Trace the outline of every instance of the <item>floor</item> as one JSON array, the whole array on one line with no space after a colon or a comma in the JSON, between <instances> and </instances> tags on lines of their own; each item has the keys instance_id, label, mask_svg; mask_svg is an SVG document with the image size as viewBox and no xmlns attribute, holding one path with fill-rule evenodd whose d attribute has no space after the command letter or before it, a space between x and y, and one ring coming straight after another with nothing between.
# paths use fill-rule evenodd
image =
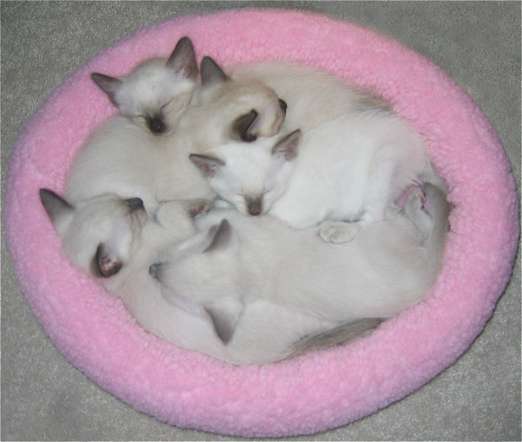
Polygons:
<instances>
[{"instance_id":1,"label":"floor","mask_svg":"<svg viewBox=\"0 0 522 442\"><path fill-rule=\"evenodd\" d=\"M209 12L233 7L264 6L308 9L360 23L393 37L431 59L471 94L495 126L512 161L514 173L520 181L520 3L514 2L246 2L1 2L1 87L2 200L9 153L21 128L50 92L69 74L98 52L139 27L156 23L172 16ZM1 440L220 440L229 438L171 427L139 413L100 389L64 360L45 335L21 295L6 247L2 227L2 411ZM455 364L414 394L373 415L345 427L302 439L331 440L521 440L520 301L520 264L518 260L512 280L487 327L468 352Z\"/></svg>"}]
</instances>

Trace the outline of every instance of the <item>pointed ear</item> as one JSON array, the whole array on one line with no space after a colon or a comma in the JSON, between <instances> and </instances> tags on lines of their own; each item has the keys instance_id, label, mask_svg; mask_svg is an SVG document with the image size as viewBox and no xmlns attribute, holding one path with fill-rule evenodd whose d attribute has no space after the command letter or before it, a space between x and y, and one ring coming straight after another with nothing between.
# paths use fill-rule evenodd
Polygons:
<instances>
[{"instance_id":1,"label":"pointed ear","mask_svg":"<svg viewBox=\"0 0 522 442\"><path fill-rule=\"evenodd\" d=\"M91 78L102 91L106 93L110 101L111 101L117 108L118 104L115 100L115 95L117 91L122 85L122 80L104 74L98 73L91 73Z\"/></svg>"},{"instance_id":2,"label":"pointed ear","mask_svg":"<svg viewBox=\"0 0 522 442\"><path fill-rule=\"evenodd\" d=\"M257 135L254 134L255 129L258 118L258 112L253 109L250 112L237 118L234 122L232 126L232 138L239 139L246 142L252 142L257 139Z\"/></svg>"},{"instance_id":3,"label":"pointed ear","mask_svg":"<svg viewBox=\"0 0 522 442\"><path fill-rule=\"evenodd\" d=\"M39 190L39 194L40 200L50 219L52 223L56 226L56 224L60 222L66 217L72 215L74 210L73 206L64 199L54 192L48 189L43 188Z\"/></svg>"},{"instance_id":4,"label":"pointed ear","mask_svg":"<svg viewBox=\"0 0 522 442\"><path fill-rule=\"evenodd\" d=\"M209 56L206 56L202 59L200 68L201 74L201 81L203 86L205 86L220 83L229 80L229 78L217 63Z\"/></svg>"},{"instance_id":5,"label":"pointed ear","mask_svg":"<svg viewBox=\"0 0 522 442\"><path fill-rule=\"evenodd\" d=\"M106 278L110 277L116 274L120 271L122 267L122 263L120 259L113 253L107 245L101 243L98 247L92 263L92 271L95 276Z\"/></svg>"},{"instance_id":6,"label":"pointed ear","mask_svg":"<svg viewBox=\"0 0 522 442\"><path fill-rule=\"evenodd\" d=\"M198 67L196 59L195 52L192 41L188 37L184 36L178 41L173 51L167 60L166 65L171 68L177 73L188 79L196 79L198 75Z\"/></svg>"},{"instance_id":7,"label":"pointed ear","mask_svg":"<svg viewBox=\"0 0 522 442\"><path fill-rule=\"evenodd\" d=\"M290 161L294 159L297 155L298 151L298 147L301 137L302 131L298 129L285 136L276 143L272 149L272 155L276 155L284 157L285 160Z\"/></svg>"},{"instance_id":8,"label":"pointed ear","mask_svg":"<svg viewBox=\"0 0 522 442\"><path fill-rule=\"evenodd\" d=\"M243 303L237 299L227 298L222 299L203 306L204 311L208 314L217 335L225 345L230 341L233 336L236 327L242 316L244 309Z\"/></svg>"},{"instance_id":9,"label":"pointed ear","mask_svg":"<svg viewBox=\"0 0 522 442\"><path fill-rule=\"evenodd\" d=\"M220 308L216 306L208 307L208 306L203 308L210 318L213 325L215 331L217 335L224 344L227 344L231 339L235 330L237 322L237 318L235 318L233 314L225 309Z\"/></svg>"},{"instance_id":10,"label":"pointed ear","mask_svg":"<svg viewBox=\"0 0 522 442\"><path fill-rule=\"evenodd\" d=\"M208 232L207 241L208 243L202 252L205 253L221 250L227 247L231 241L232 233L232 229L230 224L227 219L223 219L219 225L215 225L210 228Z\"/></svg>"},{"instance_id":11,"label":"pointed ear","mask_svg":"<svg viewBox=\"0 0 522 442\"><path fill-rule=\"evenodd\" d=\"M190 161L202 172L205 177L213 177L216 173L219 168L225 165L224 161L216 157L208 155L194 154L190 154L189 157Z\"/></svg>"}]
</instances>

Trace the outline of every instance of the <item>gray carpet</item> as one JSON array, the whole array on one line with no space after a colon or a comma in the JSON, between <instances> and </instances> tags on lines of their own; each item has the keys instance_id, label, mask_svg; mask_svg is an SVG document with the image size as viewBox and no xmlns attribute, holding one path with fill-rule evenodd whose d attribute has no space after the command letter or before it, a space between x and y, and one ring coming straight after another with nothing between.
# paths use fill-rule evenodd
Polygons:
<instances>
[{"instance_id":1,"label":"gray carpet","mask_svg":"<svg viewBox=\"0 0 522 442\"><path fill-rule=\"evenodd\" d=\"M21 295L6 249L2 230L2 440L199 440L224 439L214 435L172 428L137 412L97 387L64 360L45 335ZM392 36L433 60L473 96L498 130L512 162L516 176L520 177L520 3L464 2L421 3L281 2L267 5L321 11L342 19L353 20ZM458 362L416 393L378 413L348 426L314 436L325 440L520 440L520 267L517 263L514 276L486 329L470 349ZM47 3L1 2L2 97L2 198L9 152L22 126L54 87L96 53L136 29L180 14L199 13L237 6L249 6L254 2L150 2L51 2Z\"/></svg>"}]
</instances>

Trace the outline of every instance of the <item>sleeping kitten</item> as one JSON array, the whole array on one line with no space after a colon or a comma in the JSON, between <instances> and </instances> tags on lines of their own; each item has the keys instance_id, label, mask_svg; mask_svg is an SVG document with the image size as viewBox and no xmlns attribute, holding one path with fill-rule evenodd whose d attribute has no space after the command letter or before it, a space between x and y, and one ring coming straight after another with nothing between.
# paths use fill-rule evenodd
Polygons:
<instances>
[{"instance_id":1,"label":"sleeping kitten","mask_svg":"<svg viewBox=\"0 0 522 442\"><path fill-rule=\"evenodd\" d=\"M194 217L199 217L211 207L211 202L202 200L186 201L174 201L162 204L154 214L148 214L139 198L122 199L113 195L104 195L73 205L52 191L41 188L40 197L43 205L62 241L64 252L74 265L93 277L112 293L120 298L129 312L144 329L183 348L204 353L229 363L266 363L281 359L297 352L293 345L299 341L298 350L300 354L311 335L324 333L334 326L330 322L299 314L280 306L265 302L257 302L244 312L245 321L240 331L236 331L234 344L225 344L207 311L199 305L187 300L173 304L164 299L160 284L151 276L149 268L164 247L195 235Z\"/></svg>"},{"instance_id":2,"label":"sleeping kitten","mask_svg":"<svg viewBox=\"0 0 522 442\"><path fill-rule=\"evenodd\" d=\"M206 181L192 165L187 157L190 152L202 152L211 147L235 140L240 140L277 133L284 119L284 111L277 95L261 84L244 87L228 77L212 59L205 57L201 64L202 84L193 91L194 98L189 106L185 108L173 132L159 137L125 117L119 116L112 118L93 133L76 156L69 173L66 189L66 198L71 201L85 200L104 193L114 193L126 198L137 197L142 199L147 210L154 210L161 200L200 198L211 198L213 194ZM187 62L186 70L192 65L192 57L175 58L180 67L181 60ZM148 78L141 78L145 84Z\"/></svg>"},{"instance_id":3,"label":"sleeping kitten","mask_svg":"<svg viewBox=\"0 0 522 442\"><path fill-rule=\"evenodd\" d=\"M369 318L388 318L420 300L433 283L439 270L448 228L448 205L443 192L430 184L425 184L425 192L412 192L401 211L392 211L385 222L368 224L351 243L335 248L317 238L312 230L294 231L272 217L248 218L233 210L214 211L197 220L201 231L189 239L169 248L151 268L151 274L165 286L164 295L173 304L191 302L199 303L209 314L223 342L235 345L236 331L248 326L243 316L251 306L261 302L283 307L300 314L338 325Z\"/></svg>"},{"instance_id":4,"label":"sleeping kitten","mask_svg":"<svg viewBox=\"0 0 522 442\"><path fill-rule=\"evenodd\" d=\"M341 116L356 112L392 113L392 106L375 93L350 84L328 73L309 66L304 66L286 62L278 61L276 62L264 62L246 65L235 66L230 69L231 76L237 81L257 83L261 82L275 91L288 105L289 111L285 121L285 126L288 131L298 127L305 132L325 122L331 121Z\"/></svg>"},{"instance_id":5,"label":"sleeping kitten","mask_svg":"<svg viewBox=\"0 0 522 442\"><path fill-rule=\"evenodd\" d=\"M121 115L127 118L138 126L156 135L168 133L174 128L182 113L189 104L193 90L196 85L198 74L198 68L192 41L187 37L183 37L178 42L175 48L167 60L159 58L150 59L141 63L125 76L118 78L99 73L92 73L91 78L107 95L112 103L119 109Z\"/></svg>"},{"instance_id":6,"label":"sleeping kitten","mask_svg":"<svg viewBox=\"0 0 522 442\"><path fill-rule=\"evenodd\" d=\"M202 60L200 69L202 87L195 91L190 112L184 120L186 133L199 134L202 121L209 120L205 125L205 131L203 135L208 141L200 141L204 150L215 146L218 139L229 141L238 140L249 142L255 141L259 137L268 137L278 134L285 118L287 105L273 90L260 81L251 80L247 81L237 80L228 76L218 64L210 57L206 56ZM229 125L222 122L234 122Z\"/></svg>"},{"instance_id":7,"label":"sleeping kitten","mask_svg":"<svg viewBox=\"0 0 522 442\"><path fill-rule=\"evenodd\" d=\"M362 224L382 220L387 207L392 204L406 187L414 181L432 173L421 139L399 119L391 115L376 115L372 113L356 113L346 115L320 125L303 133L299 129L283 137L259 140L247 149L241 142L231 142L201 154L190 154L191 160L208 180L211 187L221 198L234 205L241 213L254 216L268 213L299 229L315 226L326 220L320 231L322 238L331 242L344 242L352 239ZM362 221L357 223L344 221Z\"/></svg>"},{"instance_id":8,"label":"sleeping kitten","mask_svg":"<svg viewBox=\"0 0 522 442\"><path fill-rule=\"evenodd\" d=\"M148 331L181 347L202 352L223 360L227 359L227 350L217 335L207 315L199 311L196 305L182 309L169 303L163 298L157 282L149 274L148 268L159 250L171 241L175 242L195 234L193 217L208 209L209 203L205 201L185 201L165 203L151 218L146 212L139 198L121 199L113 195L105 195L73 205L50 190L40 189L40 196L42 203L61 239L65 253L75 266L96 279L107 289L120 298L131 315Z\"/></svg>"}]
</instances>

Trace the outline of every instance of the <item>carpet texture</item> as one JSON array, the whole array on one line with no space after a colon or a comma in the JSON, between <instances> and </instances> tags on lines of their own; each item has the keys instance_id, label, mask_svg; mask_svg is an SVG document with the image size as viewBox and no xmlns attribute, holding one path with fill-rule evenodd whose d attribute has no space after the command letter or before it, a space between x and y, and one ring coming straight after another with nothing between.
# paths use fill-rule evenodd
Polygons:
<instances>
[{"instance_id":1,"label":"carpet texture","mask_svg":"<svg viewBox=\"0 0 522 442\"><path fill-rule=\"evenodd\" d=\"M491 227L487 227L486 223L480 225L476 223L477 220L486 219L490 209L501 210L502 202L507 199L502 197L501 188L496 189L500 192L497 192L495 197L493 197L486 195L487 190L496 190L491 186L494 181L494 176L490 175L490 169L487 168L487 161L502 161L495 155L490 156L484 152L481 160L479 151L476 151L476 160L471 164L476 168L474 170L481 169L485 172L481 177L477 179L473 169L467 169L465 173L462 174L459 169L459 173L455 176L455 171L450 168L446 171L448 175L453 174L453 179L456 180L460 177L481 184L476 188L484 193L484 202L489 201L489 203L486 203L478 207L471 205L469 207L477 211L468 219L476 221L475 223L467 223L460 218L455 218L454 228L457 233L461 233L464 238L471 228L476 236L482 229L485 234L486 232L488 238L491 242L485 242L481 245L486 246L491 243L494 246L498 246L498 242L494 231ZM462 293L469 294L471 297L480 287L484 287L489 282L480 278L478 269L474 269L476 273L469 273L470 276L467 282L467 287L462 289ZM247 417L239 420L243 422L234 422L226 424L222 422L217 424L209 422L208 428L221 429L225 428L226 431L235 431L234 428L241 428L241 425L247 425L248 428L249 421ZM313 424L314 420L316 422L340 422L334 418L326 417L322 419L315 417L309 420L313 423L308 426L301 427L300 431L309 431L312 429L317 428L317 424ZM193 412L180 409L176 411L181 420L177 419L180 424L184 420L190 423L190 419ZM282 415L277 419L275 419L271 425L275 426L278 421L281 422L282 430L280 429L274 428L270 430L270 434L277 434L284 431L284 424L286 416ZM56 166L54 165L45 164L45 162L42 162L36 165L38 170L43 171L48 170L55 174ZM483 266L485 270L487 266L491 266L490 271L495 268L495 262L488 262L480 259L476 264ZM440 118L452 119L455 122L457 128L459 124L459 115L452 116L449 114L441 114ZM462 192L456 195L458 201L462 201L464 206L468 207L464 203L469 196L468 194L466 197L466 192ZM437 318L438 321L446 321L447 325L451 325L452 315L450 311L447 318ZM459 338L458 333L464 333L465 325L463 325L463 328L455 329L457 335L453 341L457 343ZM459 141L464 147L468 148L471 146L466 146L466 140L464 137L460 139L452 140L454 142ZM455 250L459 249L466 252L466 243L460 243L458 249L456 246ZM442 139L435 137L434 144L437 145L437 142L441 143L446 135L442 135ZM202 411L204 415L209 417L213 415L209 408L206 412ZM504 232L502 228L502 224L498 225L500 238ZM73 360L77 355L69 351L68 357ZM473 310L470 310L470 320L472 323L474 319ZM406 107L403 111L406 113L411 112L411 108ZM468 238L472 248L473 240L473 235ZM313 411L314 408L310 402L310 406L304 408ZM428 91L424 91L423 95L428 99L429 93ZM484 131L483 136L486 141L488 137L488 133ZM480 168L480 161L485 161L484 168ZM436 109L440 112L443 112L445 108L441 107ZM478 127L481 128L480 118L478 116ZM464 303L469 303L473 300L468 298ZM460 187L456 186L455 193L458 193ZM407 104L409 99L405 98L403 103ZM277 418L278 411L274 410L274 414ZM309 402L312 398L304 396ZM325 368L328 370L329 365L325 363ZM292 422L291 417L285 422ZM452 340L448 335L448 343ZM42 144L45 145L45 141L49 140L42 140ZM214 51L220 51L217 46ZM255 404L253 404L252 410L255 410ZM222 374L227 374L225 373L221 373L217 369L217 373ZM280 27L284 25L284 23L279 23ZM468 249L466 253L470 254L470 249ZM198 410L194 410L194 414L197 414ZM448 152L448 154L454 154L453 150L452 152ZM219 412L214 415L219 417ZM33 139L33 143L39 141ZM465 155L461 159L466 160ZM438 300L434 300L434 304L436 304ZM422 124L420 123L420 129L422 129ZM54 176L53 175L53 179L59 179ZM291 379L288 375L286 379ZM190 400L186 403L190 405ZM219 406L219 401L215 404ZM242 432L245 433L244 426ZM75 332L74 331L71 327L71 332ZM430 363L426 364L429 368ZM450 262L451 260L451 252L450 254ZM50 275L51 281L53 277ZM451 348L451 344L447 347ZM280 372L284 372L283 368ZM335 405L335 401L331 404ZM259 428L256 432L260 432ZM465 238L460 240L462 241L466 239ZM323 397L323 402L326 400ZM196 40L196 47L198 46ZM502 216L500 220L502 222ZM419 117L422 122L421 117ZM462 165L458 167L463 167Z\"/></svg>"}]
</instances>

